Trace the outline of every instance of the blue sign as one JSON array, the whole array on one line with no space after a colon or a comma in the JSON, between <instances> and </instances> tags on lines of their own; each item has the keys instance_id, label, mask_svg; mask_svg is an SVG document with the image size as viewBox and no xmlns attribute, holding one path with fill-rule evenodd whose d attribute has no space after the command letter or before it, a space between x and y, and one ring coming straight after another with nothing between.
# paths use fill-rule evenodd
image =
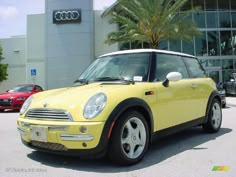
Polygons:
<instances>
[{"instance_id":1,"label":"blue sign","mask_svg":"<svg viewBox=\"0 0 236 177\"><path fill-rule=\"evenodd\" d=\"M37 74L36 69L31 69L31 76L36 76Z\"/></svg>"}]
</instances>

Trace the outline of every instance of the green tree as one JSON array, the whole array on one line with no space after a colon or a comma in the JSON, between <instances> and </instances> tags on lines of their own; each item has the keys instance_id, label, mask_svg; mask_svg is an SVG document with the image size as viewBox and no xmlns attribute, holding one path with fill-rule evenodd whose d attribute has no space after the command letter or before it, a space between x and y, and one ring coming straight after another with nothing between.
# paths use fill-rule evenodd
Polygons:
<instances>
[{"instance_id":1,"label":"green tree","mask_svg":"<svg viewBox=\"0 0 236 177\"><path fill-rule=\"evenodd\" d=\"M202 35L198 28L196 24L186 18L193 12L197 12L198 8L189 9L184 11L179 12L184 6L188 0L118 0L118 6L116 11L112 13L112 23L119 24L119 31L111 32L105 42L109 44L117 43L138 42L145 42L149 43L151 48L158 48L161 41L172 40L174 41L182 39L182 40L191 42L193 36L197 36Z\"/></svg>"},{"instance_id":2,"label":"green tree","mask_svg":"<svg viewBox=\"0 0 236 177\"><path fill-rule=\"evenodd\" d=\"M0 82L2 82L2 81L7 79L8 74L7 73L8 64L2 64L1 61L3 60L3 56L1 55L3 55L1 45L0 48Z\"/></svg>"}]
</instances>

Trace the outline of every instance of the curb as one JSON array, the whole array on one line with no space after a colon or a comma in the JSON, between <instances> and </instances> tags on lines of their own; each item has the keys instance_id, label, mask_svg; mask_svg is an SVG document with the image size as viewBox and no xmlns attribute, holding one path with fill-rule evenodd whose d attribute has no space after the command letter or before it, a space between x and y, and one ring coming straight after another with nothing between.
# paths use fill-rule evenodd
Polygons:
<instances>
[{"instance_id":1,"label":"curb","mask_svg":"<svg viewBox=\"0 0 236 177\"><path fill-rule=\"evenodd\" d=\"M228 105L226 106L236 107L236 104L227 103L226 105Z\"/></svg>"}]
</instances>

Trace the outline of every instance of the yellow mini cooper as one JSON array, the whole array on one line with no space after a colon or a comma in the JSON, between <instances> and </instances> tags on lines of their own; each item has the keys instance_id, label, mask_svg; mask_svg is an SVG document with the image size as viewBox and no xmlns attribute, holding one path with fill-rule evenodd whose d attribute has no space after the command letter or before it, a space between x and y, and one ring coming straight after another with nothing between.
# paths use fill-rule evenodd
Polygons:
<instances>
[{"instance_id":1,"label":"yellow mini cooper","mask_svg":"<svg viewBox=\"0 0 236 177\"><path fill-rule=\"evenodd\" d=\"M96 157L106 155L114 162L123 165L131 165L137 163L143 158L148 147L155 138L181 130L193 126L202 126L205 131L210 132L216 132L220 129L222 120L221 100L216 88L214 81L207 77L204 70L196 57L186 54L167 51L150 49L120 51L103 55L97 58L82 74L75 82L73 86L38 93L28 98L20 111L20 116L17 121L17 125L21 136L22 142L27 146L36 150L60 154L77 155L81 157Z\"/></svg>"}]
</instances>

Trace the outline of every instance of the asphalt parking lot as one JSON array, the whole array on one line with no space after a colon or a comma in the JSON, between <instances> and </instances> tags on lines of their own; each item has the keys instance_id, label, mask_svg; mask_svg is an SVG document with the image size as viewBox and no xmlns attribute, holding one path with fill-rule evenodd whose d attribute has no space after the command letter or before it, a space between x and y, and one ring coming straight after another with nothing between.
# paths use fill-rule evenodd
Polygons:
<instances>
[{"instance_id":1,"label":"asphalt parking lot","mask_svg":"<svg viewBox=\"0 0 236 177\"><path fill-rule=\"evenodd\" d=\"M95 160L82 160L76 157L67 157L37 152L26 147L21 143L19 134L16 129L16 120L19 113L15 112L10 112L0 113L1 126L0 133L1 140L0 149L0 177L16 177L20 176L29 177L35 176L40 177L50 177L54 176L61 177L106 177L110 176L119 177L190 177L232 177L236 176L236 115L236 105L234 105L234 98L230 105L223 109L223 119L222 128L217 134L206 134L199 128L192 128L158 141L150 147L143 161L133 166L125 167L116 166L105 159ZM224 171L212 171L213 167L224 166Z\"/></svg>"}]
</instances>

